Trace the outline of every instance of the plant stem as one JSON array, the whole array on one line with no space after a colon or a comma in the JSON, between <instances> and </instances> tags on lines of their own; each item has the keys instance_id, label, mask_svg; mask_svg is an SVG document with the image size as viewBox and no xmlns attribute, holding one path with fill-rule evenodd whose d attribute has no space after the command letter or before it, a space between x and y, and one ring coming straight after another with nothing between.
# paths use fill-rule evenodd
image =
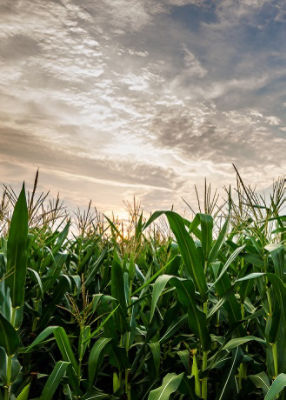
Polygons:
<instances>
[{"instance_id":1,"label":"plant stem","mask_svg":"<svg viewBox=\"0 0 286 400\"><path fill-rule=\"evenodd\" d=\"M207 377L204 377L202 381L202 399L206 400L207 398ZM203 356L202 369L203 373L206 369L207 367L207 356L208 352L207 351L203 351Z\"/></svg>"},{"instance_id":2,"label":"plant stem","mask_svg":"<svg viewBox=\"0 0 286 400\"><path fill-rule=\"evenodd\" d=\"M272 351L274 366L274 377L276 378L278 375L278 355L277 348L277 344L276 342L271 345L272 347Z\"/></svg>"},{"instance_id":3,"label":"plant stem","mask_svg":"<svg viewBox=\"0 0 286 400\"><path fill-rule=\"evenodd\" d=\"M8 400L10 399L11 389L12 368L12 360L13 356L12 355L8 355L7 358L7 366L6 375L7 381L5 389L4 398L4 400ZM16 308L12 307L11 316L11 324L14 328L15 325L16 315Z\"/></svg>"},{"instance_id":4,"label":"plant stem","mask_svg":"<svg viewBox=\"0 0 286 400\"><path fill-rule=\"evenodd\" d=\"M277 343L271 343L272 352L274 368L274 377L276 378L278 375L279 370L278 367L278 356L277 347ZM268 286L266 290L269 310L269 318L271 318L273 313L271 296L269 290ZM266 276L266 285L268 284L268 280Z\"/></svg>"},{"instance_id":5,"label":"plant stem","mask_svg":"<svg viewBox=\"0 0 286 400\"><path fill-rule=\"evenodd\" d=\"M7 359L7 374L6 372L7 383L5 389L5 391L4 400L9 400L10 396L11 386L11 372L12 360L11 356L8 356Z\"/></svg>"},{"instance_id":6,"label":"plant stem","mask_svg":"<svg viewBox=\"0 0 286 400\"><path fill-rule=\"evenodd\" d=\"M125 392L128 400L131 400L131 396L130 385L128 381L129 373L129 369L125 369Z\"/></svg>"},{"instance_id":7,"label":"plant stem","mask_svg":"<svg viewBox=\"0 0 286 400\"><path fill-rule=\"evenodd\" d=\"M193 349L195 350L192 350L192 369L191 373L194 377L195 381L195 393L199 398L201 395L201 390L199 377L199 373L196 353L197 355L197 349Z\"/></svg>"},{"instance_id":8,"label":"plant stem","mask_svg":"<svg viewBox=\"0 0 286 400\"><path fill-rule=\"evenodd\" d=\"M16 308L12 307L11 318L11 324L14 328L15 327L16 315Z\"/></svg>"},{"instance_id":9,"label":"plant stem","mask_svg":"<svg viewBox=\"0 0 286 400\"><path fill-rule=\"evenodd\" d=\"M276 378L278 374L279 369L278 368L278 360L277 343L270 343L272 350L273 361L274 367L274 378ZM268 279L266 276L265 280L266 284L266 292L268 304L269 312L269 318L271 318L273 313L272 303L271 296L268 285ZM266 274L267 272L267 259L264 255L264 270Z\"/></svg>"},{"instance_id":10,"label":"plant stem","mask_svg":"<svg viewBox=\"0 0 286 400\"><path fill-rule=\"evenodd\" d=\"M202 382L202 399L207 400L207 383L208 379L207 377L203 377ZM208 351L203 351L202 368L202 372L204 372L207 368L207 361ZM203 305L203 310L206 316L207 316L207 301L205 301Z\"/></svg>"},{"instance_id":11,"label":"plant stem","mask_svg":"<svg viewBox=\"0 0 286 400\"><path fill-rule=\"evenodd\" d=\"M245 379L246 379L247 375L247 371L245 363L241 363L239 367L238 384L239 390L242 390L242 380Z\"/></svg>"}]
</instances>

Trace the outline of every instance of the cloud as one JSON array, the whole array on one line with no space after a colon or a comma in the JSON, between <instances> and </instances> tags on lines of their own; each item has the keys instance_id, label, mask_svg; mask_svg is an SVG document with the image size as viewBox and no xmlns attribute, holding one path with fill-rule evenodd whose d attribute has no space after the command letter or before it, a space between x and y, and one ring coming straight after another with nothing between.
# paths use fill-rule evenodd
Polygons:
<instances>
[{"instance_id":1,"label":"cloud","mask_svg":"<svg viewBox=\"0 0 286 400\"><path fill-rule=\"evenodd\" d=\"M178 6L179 7L187 5L192 5L201 6L206 4L208 2L205 0L167 0L167 4L174 6Z\"/></svg>"},{"instance_id":2,"label":"cloud","mask_svg":"<svg viewBox=\"0 0 286 400\"><path fill-rule=\"evenodd\" d=\"M282 168L284 161L284 152L285 138L275 136L273 129L280 124L280 120L274 116L266 116L255 110L249 109L241 111L227 111L219 113L215 110L205 107L198 110L180 106L162 108L154 119L152 125L153 132L157 132L156 140L159 147L166 147L180 154L182 159L199 161L208 160L218 164L222 161L230 165L234 162L244 169L254 164L261 170L269 170L269 164ZM269 143L271 143L271 151L269 151ZM275 158L272 157L275 152Z\"/></svg>"},{"instance_id":3,"label":"cloud","mask_svg":"<svg viewBox=\"0 0 286 400\"><path fill-rule=\"evenodd\" d=\"M185 55L184 56L184 60L186 69L188 74L195 77L202 78L207 74L207 71L201 64L194 54L186 48L184 48Z\"/></svg>"},{"instance_id":4,"label":"cloud","mask_svg":"<svg viewBox=\"0 0 286 400\"><path fill-rule=\"evenodd\" d=\"M238 1L234 0L222 0L217 3L216 14L218 22L210 24L212 28L224 30L229 27L233 27L239 24L243 21L249 24L253 24L258 13L266 6L272 6L271 0L242 0Z\"/></svg>"},{"instance_id":5,"label":"cloud","mask_svg":"<svg viewBox=\"0 0 286 400\"><path fill-rule=\"evenodd\" d=\"M40 47L37 41L30 37L21 34L17 34L9 37L5 41L1 41L0 48L0 53L2 62L8 63L13 62L18 59L25 58L37 55L40 53Z\"/></svg>"},{"instance_id":6,"label":"cloud","mask_svg":"<svg viewBox=\"0 0 286 400\"><path fill-rule=\"evenodd\" d=\"M47 183L49 174L68 191L65 181L82 184L88 193L88 185L100 185L101 201L117 188L120 196L136 193L151 207L176 201L188 191L188 182L197 183L206 175L218 184L232 180L231 162L236 162L249 178L256 177L261 182L282 171L285 164L282 148L285 142L285 78L284 35L280 23L284 10L283 1L273 6L270 1L232 0L221 0L211 5L208 1L192 0L140 0L92 1L66 0L56 1L26 0L1 2L0 83L1 120L0 141L2 156L32 168L40 165ZM7 165L7 177L11 177L11 166ZM84 195L77 190L77 198ZM72 188L67 196L72 199Z\"/></svg>"},{"instance_id":7,"label":"cloud","mask_svg":"<svg viewBox=\"0 0 286 400\"><path fill-rule=\"evenodd\" d=\"M155 190L171 191L175 189L174 180L176 176L175 172L171 168L165 169L145 164L114 161L109 159L91 158L84 157L52 145L47 141L42 139L37 136L7 128L0 128L0 151L2 155L7 157L43 168L47 168L61 172L101 181L114 186L137 187L143 187Z\"/></svg>"}]
</instances>

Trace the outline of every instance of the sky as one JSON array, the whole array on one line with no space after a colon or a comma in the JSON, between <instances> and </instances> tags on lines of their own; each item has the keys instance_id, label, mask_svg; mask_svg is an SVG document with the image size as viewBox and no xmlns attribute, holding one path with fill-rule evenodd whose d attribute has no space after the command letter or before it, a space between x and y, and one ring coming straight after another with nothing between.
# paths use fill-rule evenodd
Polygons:
<instances>
[{"instance_id":1,"label":"sky","mask_svg":"<svg viewBox=\"0 0 286 400\"><path fill-rule=\"evenodd\" d=\"M146 210L166 209L174 205L180 209L183 198L192 203L194 199L194 184L200 186L205 178L215 187L222 187L234 182L235 175L232 163L236 165L246 182L263 190L271 186L273 179L285 174L286 132L286 0L24 0L0 0L0 165L1 183L18 185L24 180L31 185L37 168L40 168L40 189L58 193L68 204L85 206L91 198L98 209L105 212L112 210L119 215L124 212L124 201L129 200L135 195Z\"/></svg>"}]
</instances>

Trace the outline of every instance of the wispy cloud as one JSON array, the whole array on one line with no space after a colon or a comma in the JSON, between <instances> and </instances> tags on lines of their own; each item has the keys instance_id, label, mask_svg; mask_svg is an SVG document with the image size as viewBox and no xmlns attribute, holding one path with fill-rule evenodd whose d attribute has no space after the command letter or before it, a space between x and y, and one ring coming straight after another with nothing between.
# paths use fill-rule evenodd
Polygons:
<instances>
[{"instance_id":1,"label":"wispy cloud","mask_svg":"<svg viewBox=\"0 0 286 400\"><path fill-rule=\"evenodd\" d=\"M71 201L82 201L94 195L93 184L101 188L100 203L103 207L119 207L124 197L135 194L142 198L149 208L157 208L168 203L179 202L180 197L189 194L190 183L199 183L205 175L217 185L231 181L231 163L235 162L245 176L261 185L268 185L272 177L283 173L285 140L285 107L286 99L283 25L285 10L284 2L245 0L238 3L233 0L211 2L200 0L133 0L100 1L58 0L46 2L39 0L1 1L0 58L0 153L5 162L0 165L3 180L10 179L15 167L11 167L11 160L18 166L16 180L40 166L47 184L51 181L57 190L64 186L64 192ZM84 191L74 190L75 184L84 186ZM110 197L111 189L116 195Z\"/></svg>"}]
</instances>

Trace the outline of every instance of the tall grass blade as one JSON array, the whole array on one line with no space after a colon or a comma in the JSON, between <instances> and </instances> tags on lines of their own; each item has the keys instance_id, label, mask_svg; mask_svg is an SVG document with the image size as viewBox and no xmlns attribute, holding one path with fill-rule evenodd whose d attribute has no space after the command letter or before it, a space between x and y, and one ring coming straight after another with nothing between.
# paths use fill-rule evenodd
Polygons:
<instances>
[{"instance_id":1,"label":"tall grass blade","mask_svg":"<svg viewBox=\"0 0 286 400\"><path fill-rule=\"evenodd\" d=\"M186 267L188 271L191 275L195 283L196 287L199 291L202 297L205 298L206 297L207 289L206 278L204 272L203 260L202 260L196 247L194 241L186 229L184 219L178 214L172 211L161 211L153 213L145 225L145 229L147 227L159 217L163 214L165 214L169 222L171 229L175 236L183 258Z\"/></svg>"},{"instance_id":2,"label":"tall grass blade","mask_svg":"<svg viewBox=\"0 0 286 400\"><path fill-rule=\"evenodd\" d=\"M46 383L43 389L42 393L40 397L40 400L52 400L55 393L62 379L66 372L67 368L70 364L69 362L62 361L58 361L55 366Z\"/></svg>"},{"instance_id":3,"label":"tall grass blade","mask_svg":"<svg viewBox=\"0 0 286 400\"><path fill-rule=\"evenodd\" d=\"M111 341L113 339L102 337L104 338L99 338L95 343L92 348L88 359L88 384L89 388L91 388L94 382L94 380L97 374L104 351L106 347Z\"/></svg>"},{"instance_id":4,"label":"tall grass blade","mask_svg":"<svg viewBox=\"0 0 286 400\"><path fill-rule=\"evenodd\" d=\"M20 342L18 334L16 330L15 329L5 317L0 313L0 346L1 346L5 349L6 353L10 356L16 353L17 350L20 344Z\"/></svg>"},{"instance_id":5,"label":"tall grass blade","mask_svg":"<svg viewBox=\"0 0 286 400\"><path fill-rule=\"evenodd\" d=\"M7 246L7 272L9 276L6 281L7 286L10 288L10 292L13 308L22 306L24 302L25 289L26 275L27 253L28 229L28 211L25 192L25 186L23 185L21 192L16 203L11 221Z\"/></svg>"},{"instance_id":6,"label":"tall grass blade","mask_svg":"<svg viewBox=\"0 0 286 400\"><path fill-rule=\"evenodd\" d=\"M217 400L220 400L229 399L229 394L230 396L229 389L233 390L234 388L232 382L233 379L237 368L241 360L241 354L239 351L239 347L237 347L233 355L233 358L226 377L225 379L221 390L217 397Z\"/></svg>"}]
</instances>

